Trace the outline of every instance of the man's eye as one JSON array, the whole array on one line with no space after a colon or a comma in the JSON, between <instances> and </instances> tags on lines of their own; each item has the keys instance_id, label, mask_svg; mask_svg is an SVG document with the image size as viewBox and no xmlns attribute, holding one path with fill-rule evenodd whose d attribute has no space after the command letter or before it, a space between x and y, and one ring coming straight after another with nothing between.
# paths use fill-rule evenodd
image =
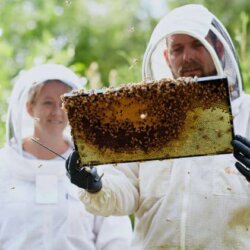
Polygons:
<instances>
[{"instance_id":1,"label":"man's eye","mask_svg":"<svg viewBox=\"0 0 250 250\"><path fill-rule=\"evenodd\" d=\"M171 49L171 53L179 53L183 50L182 49L181 47L176 47Z\"/></svg>"},{"instance_id":2,"label":"man's eye","mask_svg":"<svg viewBox=\"0 0 250 250\"><path fill-rule=\"evenodd\" d=\"M198 48L203 47L203 44L201 43L196 43L192 46L194 46L194 48Z\"/></svg>"},{"instance_id":3,"label":"man's eye","mask_svg":"<svg viewBox=\"0 0 250 250\"><path fill-rule=\"evenodd\" d=\"M52 103L51 101L46 101L44 102L43 103L43 104L48 106L53 104Z\"/></svg>"}]
</instances>

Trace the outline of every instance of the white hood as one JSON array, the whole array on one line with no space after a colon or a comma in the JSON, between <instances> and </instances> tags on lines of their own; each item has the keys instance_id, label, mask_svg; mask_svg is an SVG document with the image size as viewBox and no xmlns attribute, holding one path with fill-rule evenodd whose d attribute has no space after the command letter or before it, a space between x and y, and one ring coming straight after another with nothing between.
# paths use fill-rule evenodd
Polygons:
<instances>
[{"instance_id":1,"label":"white hood","mask_svg":"<svg viewBox=\"0 0 250 250\"><path fill-rule=\"evenodd\" d=\"M62 65L52 64L43 64L35 67L27 71L20 73L15 83L10 100L7 118L6 122L7 138L7 142L10 146L14 144L17 148L19 153L22 153L22 139L26 136L32 135L33 129L33 121L28 114L26 110L26 106L27 96L30 90L31 89L49 80L59 80L71 87L72 89L76 89L80 88L80 78L74 73L69 69Z\"/></svg>"},{"instance_id":2,"label":"white hood","mask_svg":"<svg viewBox=\"0 0 250 250\"><path fill-rule=\"evenodd\" d=\"M194 4L190 4L175 9L165 16L158 24L154 30L144 56L142 72L144 79L155 79L157 80L166 77L172 77L172 74L164 59L163 52L166 47L166 39L169 35L176 34L187 34L199 40L204 45L211 55L215 65L218 75L227 76L229 81L231 98L233 100L239 97L242 90L242 79L234 46L228 33L222 23L210 12L203 6ZM211 31L221 42L224 47L224 56L222 61L220 59L212 45L207 41L206 37Z\"/></svg>"}]
</instances>

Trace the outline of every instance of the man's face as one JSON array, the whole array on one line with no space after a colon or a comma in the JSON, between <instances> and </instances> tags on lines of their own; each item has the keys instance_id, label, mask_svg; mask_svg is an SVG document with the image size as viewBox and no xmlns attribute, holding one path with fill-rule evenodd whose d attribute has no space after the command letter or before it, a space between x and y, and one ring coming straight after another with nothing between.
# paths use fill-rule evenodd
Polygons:
<instances>
[{"instance_id":1,"label":"man's face","mask_svg":"<svg viewBox=\"0 0 250 250\"><path fill-rule=\"evenodd\" d=\"M200 41L188 35L182 34L176 34L168 37L168 50L164 51L164 55L167 62L175 78L186 76L184 77L192 76L190 77L199 76L197 77L216 75L216 70L211 56L207 50Z\"/></svg>"}]
</instances>

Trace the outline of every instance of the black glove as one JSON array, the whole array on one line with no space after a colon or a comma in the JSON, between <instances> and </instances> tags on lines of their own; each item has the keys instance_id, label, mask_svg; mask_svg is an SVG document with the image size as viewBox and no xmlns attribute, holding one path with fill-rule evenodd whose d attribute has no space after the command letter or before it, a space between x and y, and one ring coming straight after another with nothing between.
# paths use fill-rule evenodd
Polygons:
<instances>
[{"instance_id":1,"label":"black glove","mask_svg":"<svg viewBox=\"0 0 250 250\"><path fill-rule=\"evenodd\" d=\"M244 175L249 182L250 182L250 141L244 137L240 136L241 135L236 135L234 141L233 139L232 143L234 150L234 157L239 161L235 163L235 165L236 167L242 175Z\"/></svg>"},{"instance_id":2,"label":"black glove","mask_svg":"<svg viewBox=\"0 0 250 250\"><path fill-rule=\"evenodd\" d=\"M78 152L77 151L73 151L69 156L66 161L66 166L67 174L71 182L79 187L87 190L88 192L95 193L101 190L102 186L101 176L100 178L95 167L81 167L80 164L80 157Z\"/></svg>"}]
</instances>

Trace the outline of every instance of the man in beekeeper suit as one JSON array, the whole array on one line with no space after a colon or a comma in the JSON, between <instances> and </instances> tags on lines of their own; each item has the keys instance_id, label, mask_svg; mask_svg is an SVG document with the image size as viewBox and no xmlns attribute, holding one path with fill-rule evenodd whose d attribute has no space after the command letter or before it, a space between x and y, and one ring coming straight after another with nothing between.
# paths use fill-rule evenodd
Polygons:
<instances>
[{"instance_id":1,"label":"man in beekeeper suit","mask_svg":"<svg viewBox=\"0 0 250 250\"><path fill-rule=\"evenodd\" d=\"M185 158L180 159L126 164L122 164L115 168L111 166L98 166L98 175L105 174L101 181L96 175L89 175L82 171L75 171L78 157L76 151L68 159L66 166L72 182L82 188L80 197L90 212L107 216L112 214L121 215L135 213L135 229L133 245L135 249L151 250L162 249L207 249L211 250L236 249L249 249L250 243L250 193L249 184L234 166L235 162L232 154ZM153 32L144 57L143 68L143 79L159 79L169 76L208 76L213 75L228 77L235 132L249 137L249 99L242 91L242 81L234 47L230 37L221 22L203 6L191 4L175 9L166 15L159 23ZM90 192L86 191L87 183L90 188ZM102 188L98 185L102 180Z\"/></svg>"}]
</instances>

